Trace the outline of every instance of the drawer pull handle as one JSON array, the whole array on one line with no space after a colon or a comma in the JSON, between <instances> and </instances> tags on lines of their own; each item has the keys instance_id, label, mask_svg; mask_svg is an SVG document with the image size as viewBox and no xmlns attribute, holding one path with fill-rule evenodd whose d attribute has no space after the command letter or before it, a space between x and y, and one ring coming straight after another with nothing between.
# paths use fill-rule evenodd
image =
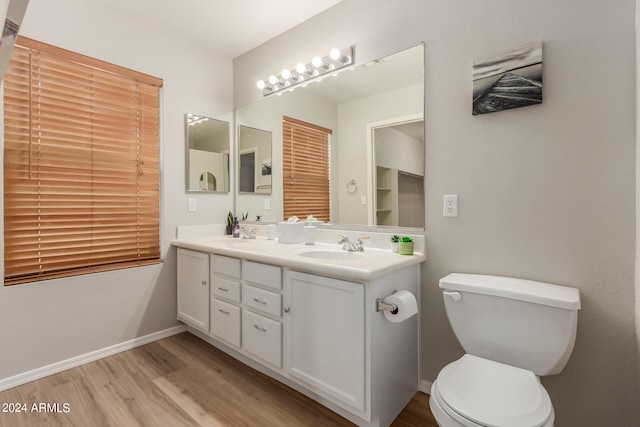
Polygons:
<instances>
[{"instance_id":1,"label":"drawer pull handle","mask_svg":"<svg viewBox=\"0 0 640 427\"><path fill-rule=\"evenodd\" d=\"M267 302L258 298L253 298L254 301L262 305L266 305L267 303Z\"/></svg>"},{"instance_id":2,"label":"drawer pull handle","mask_svg":"<svg viewBox=\"0 0 640 427\"><path fill-rule=\"evenodd\" d=\"M226 315L229 315L230 313L230 312L223 309L219 309L218 311Z\"/></svg>"},{"instance_id":3,"label":"drawer pull handle","mask_svg":"<svg viewBox=\"0 0 640 427\"><path fill-rule=\"evenodd\" d=\"M229 290L229 289L221 287L218 287L218 291L219 290L223 292L228 292Z\"/></svg>"},{"instance_id":4,"label":"drawer pull handle","mask_svg":"<svg viewBox=\"0 0 640 427\"><path fill-rule=\"evenodd\" d=\"M253 327L258 330L262 332L267 332L267 329L257 324L253 324Z\"/></svg>"},{"instance_id":5,"label":"drawer pull handle","mask_svg":"<svg viewBox=\"0 0 640 427\"><path fill-rule=\"evenodd\" d=\"M202 280L201 283L204 287L205 286L207 285L207 281L206 280Z\"/></svg>"}]
</instances>

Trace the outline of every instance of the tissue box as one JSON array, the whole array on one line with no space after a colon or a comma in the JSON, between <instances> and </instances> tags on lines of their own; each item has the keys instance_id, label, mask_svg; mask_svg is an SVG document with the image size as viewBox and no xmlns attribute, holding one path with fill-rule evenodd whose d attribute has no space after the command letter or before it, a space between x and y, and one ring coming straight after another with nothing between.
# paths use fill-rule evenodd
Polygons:
<instances>
[{"instance_id":1,"label":"tissue box","mask_svg":"<svg viewBox=\"0 0 640 427\"><path fill-rule=\"evenodd\" d=\"M303 240L303 228L304 224L301 222L279 222L278 229L278 237L279 243L288 243L286 244L301 243Z\"/></svg>"}]
</instances>

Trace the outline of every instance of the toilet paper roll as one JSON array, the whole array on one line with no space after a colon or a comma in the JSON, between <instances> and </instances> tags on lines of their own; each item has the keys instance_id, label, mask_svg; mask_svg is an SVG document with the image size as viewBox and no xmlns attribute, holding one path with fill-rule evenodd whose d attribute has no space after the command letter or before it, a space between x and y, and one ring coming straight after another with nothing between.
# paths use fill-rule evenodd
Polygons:
<instances>
[{"instance_id":1,"label":"toilet paper roll","mask_svg":"<svg viewBox=\"0 0 640 427\"><path fill-rule=\"evenodd\" d=\"M390 305L394 304L398 309L396 315L389 311L384 311L384 315L389 322L397 323L402 322L418 313L417 305L417 301L414 295L410 291L401 290L385 298L383 303Z\"/></svg>"}]
</instances>

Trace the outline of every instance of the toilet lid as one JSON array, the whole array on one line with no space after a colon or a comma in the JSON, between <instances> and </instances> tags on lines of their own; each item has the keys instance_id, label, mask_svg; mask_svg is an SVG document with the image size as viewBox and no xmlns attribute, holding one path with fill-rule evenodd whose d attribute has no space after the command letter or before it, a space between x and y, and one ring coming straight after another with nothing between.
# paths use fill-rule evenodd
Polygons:
<instances>
[{"instance_id":1,"label":"toilet lid","mask_svg":"<svg viewBox=\"0 0 640 427\"><path fill-rule=\"evenodd\" d=\"M466 354L460 359L448 365L439 373L437 381L440 396L447 406L465 418L482 425L494 427L505 426L520 426L537 427L543 425L551 415L552 407L549 395L540 383L538 378L533 372Z\"/></svg>"}]
</instances>

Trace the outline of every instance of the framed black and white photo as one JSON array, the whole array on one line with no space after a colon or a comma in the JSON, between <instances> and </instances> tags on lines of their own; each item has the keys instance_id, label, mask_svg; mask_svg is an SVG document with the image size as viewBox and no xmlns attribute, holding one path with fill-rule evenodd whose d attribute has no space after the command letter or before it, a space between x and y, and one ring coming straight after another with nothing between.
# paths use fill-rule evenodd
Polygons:
<instances>
[{"instance_id":1,"label":"framed black and white photo","mask_svg":"<svg viewBox=\"0 0 640 427\"><path fill-rule=\"evenodd\" d=\"M542 42L538 41L516 47L510 50L475 60L473 64L473 100L472 111L473 115L483 114L542 103Z\"/></svg>"}]
</instances>

